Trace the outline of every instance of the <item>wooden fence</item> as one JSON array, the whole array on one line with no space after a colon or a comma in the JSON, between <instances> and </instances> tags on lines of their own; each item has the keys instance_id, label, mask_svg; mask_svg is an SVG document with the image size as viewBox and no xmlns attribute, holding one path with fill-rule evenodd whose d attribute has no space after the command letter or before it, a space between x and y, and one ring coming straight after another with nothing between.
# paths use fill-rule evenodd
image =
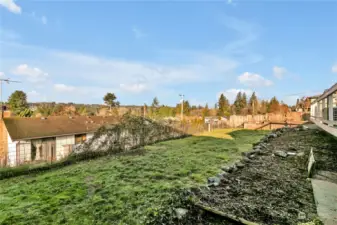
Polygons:
<instances>
[{"instance_id":1,"label":"wooden fence","mask_svg":"<svg viewBox=\"0 0 337 225\"><path fill-rule=\"evenodd\" d=\"M248 115L244 116L238 115L231 115L227 123L229 127L242 127L246 123L252 123L259 124L263 125L263 123L267 123L271 121L276 122L286 122L286 121L290 123L292 122L297 123L302 121L302 113L300 112L290 112L285 114L281 113L276 114L272 113L270 113L262 115Z\"/></svg>"}]
</instances>

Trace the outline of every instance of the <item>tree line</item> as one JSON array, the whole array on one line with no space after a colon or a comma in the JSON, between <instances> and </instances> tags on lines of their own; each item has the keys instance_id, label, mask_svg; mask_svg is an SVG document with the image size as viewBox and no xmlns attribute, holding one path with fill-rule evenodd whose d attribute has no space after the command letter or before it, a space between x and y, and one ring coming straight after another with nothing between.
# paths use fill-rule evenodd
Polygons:
<instances>
[{"instance_id":1,"label":"tree line","mask_svg":"<svg viewBox=\"0 0 337 225\"><path fill-rule=\"evenodd\" d=\"M247 96L245 92L238 92L235 100L233 104L230 104L229 100L222 93L220 96L217 105L216 104L217 110L217 116L223 116L227 117L231 115L251 115L271 113L285 113L289 111L289 106L280 101L275 97L271 98L271 101L263 100L259 101L254 91L248 100Z\"/></svg>"},{"instance_id":2,"label":"tree line","mask_svg":"<svg viewBox=\"0 0 337 225\"><path fill-rule=\"evenodd\" d=\"M97 115L100 109L100 105L91 105L68 103L60 103L50 102L34 104L29 104L27 100L27 96L25 92L17 90L9 96L7 104L10 108L11 112L13 112L16 116L23 117L30 117L39 114L44 117L51 116L75 116L73 115L90 116ZM110 107L110 113L116 113L116 108L120 105L114 93L108 93L103 97L104 103Z\"/></svg>"},{"instance_id":3,"label":"tree line","mask_svg":"<svg viewBox=\"0 0 337 225\"><path fill-rule=\"evenodd\" d=\"M246 115L250 114L254 115L258 114L275 113L285 113L289 111L289 107L285 104L278 101L276 97L273 97L270 101L264 100L259 100L254 91L248 100L247 94L244 92L239 92L236 97L235 101L231 104L224 94L221 94L214 108L210 108L207 103L205 106L198 105L191 105L187 99L173 107L166 105L161 105L157 97L154 98L151 105L145 105L141 107L141 111L144 116L154 118L171 117L180 116L181 112L181 104L183 104L183 116L199 116L206 117L211 115L215 115L221 117L228 117L231 115ZM23 117L29 117L38 113L43 116L60 115L96 115L100 107L98 106L93 106L56 103L55 102L38 104L34 111L30 108L27 99L27 95L22 91L16 91L8 98L8 104L11 110L15 115ZM109 107L109 114L114 115L118 115L118 108L120 104L115 94L113 93L107 93L103 98L104 103ZM305 105L300 101L296 104L299 106Z\"/></svg>"}]
</instances>

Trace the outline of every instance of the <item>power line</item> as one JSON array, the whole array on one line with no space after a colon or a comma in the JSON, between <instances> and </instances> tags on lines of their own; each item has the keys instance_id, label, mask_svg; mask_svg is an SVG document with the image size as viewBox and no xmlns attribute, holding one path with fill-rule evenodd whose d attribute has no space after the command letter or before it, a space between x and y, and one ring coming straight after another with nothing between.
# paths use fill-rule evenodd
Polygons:
<instances>
[{"instance_id":1,"label":"power line","mask_svg":"<svg viewBox=\"0 0 337 225\"><path fill-rule=\"evenodd\" d=\"M312 90L308 91L299 93L290 94L286 95L283 95L287 97L290 96L305 95L309 93L321 93L321 91L319 90Z\"/></svg>"}]
</instances>

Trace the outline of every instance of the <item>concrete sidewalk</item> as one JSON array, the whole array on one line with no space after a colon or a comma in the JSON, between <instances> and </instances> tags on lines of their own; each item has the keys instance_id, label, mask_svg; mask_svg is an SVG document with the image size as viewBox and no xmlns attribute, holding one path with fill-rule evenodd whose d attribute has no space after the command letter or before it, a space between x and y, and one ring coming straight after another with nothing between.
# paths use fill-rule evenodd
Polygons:
<instances>
[{"instance_id":1,"label":"concrete sidewalk","mask_svg":"<svg viewBox=\"0 0 337 225\"><path fill-rule=\"evenodd\" d=\"M311 181L314 193L315 203L316 201L317 211L318 215L322 221L326 225L337 225L337 173L326 171L317 171L317 172Z\"/></svg>"}]
</instances>

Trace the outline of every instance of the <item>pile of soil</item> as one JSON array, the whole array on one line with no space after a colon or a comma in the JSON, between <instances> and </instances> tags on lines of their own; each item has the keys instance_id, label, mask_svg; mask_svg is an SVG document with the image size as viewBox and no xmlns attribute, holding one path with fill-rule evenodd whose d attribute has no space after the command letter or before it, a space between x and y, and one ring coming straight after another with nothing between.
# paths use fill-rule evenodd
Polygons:
<instances>
[{"instance_id":1,"label":"pile of soil","mask_svg":"<svg viewBox=\"0 0 337 225\"><path fill-rule=\"evenodd\" d=\"M254 222L261 224L296 224L311 221L317 217L316 208L310 181L308 178L307 165L310 149L313 148L318 162L318 167L331 170L337 170L337 152L334 148L336 145L336 140L324 132L312 129L286 129L282 128L275 131L271 137L262 139L254 148L261 151L249 160L244 161L244 167L230 173L225 174L220 183L215 186L207 188L199 188L191 190L191 195L201 204L207 207ZM219 218L209 213L202 213L191 206L191 210L185 221L192 221L196 224L197 220L203 224L229 224L223 218ZM290 153L286 157L279 154L280 150L284 153Z\"/></svg>"}]
</instances>

